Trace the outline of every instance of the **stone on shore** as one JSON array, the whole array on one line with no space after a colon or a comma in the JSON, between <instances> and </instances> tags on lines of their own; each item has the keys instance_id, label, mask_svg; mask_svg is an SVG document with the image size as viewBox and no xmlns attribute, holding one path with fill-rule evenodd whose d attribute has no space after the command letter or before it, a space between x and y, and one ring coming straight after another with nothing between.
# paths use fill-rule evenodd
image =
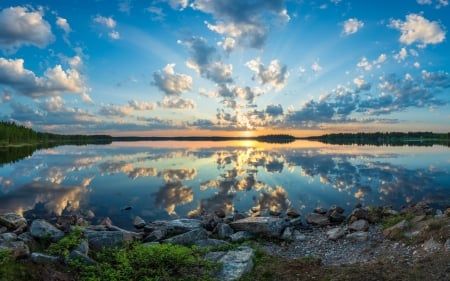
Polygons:
<instances>
[{"instance_id":1,"label":"stone on shore","mask_svg":"<svg viewBox=\"0 0 450 281\"><path fill-rule=\"evenodd\" d=\"M0 226L4 226L9 230L15 230L19 228L26 228L27 226L27 220L22 216L18 214L14 213L5 213L7 214L0 215Z\"/></svg>"},{"instance_id":2,"label":"stone on shore","mask_svg":"<svg viewBox=\"0 0 450 281\"><path fill-rule=\"evenodd\" d=\"M61 261L60 257L38 252L33 252L31 255L31 259L33 263L40 264L55 264L60 262Z\"/></svg>"},{"instance_id":3,"label":"stone on shore","mask_svg":"<svg viewBox=\"0 0 450 281\"><path fill-rule=\"evenodd\" d=\"M317 213L310 213L305 218L307 223L320 226L325 226L330 224L330 220L329 219L326 215Z\"/></svg>"},{"instance_id":4,"label":"stone on shore","mask_svg":"<svg viewBox=\"0 0 450 281\"><path fill-rule=\"evenodd\" d=\"M128 245L137 240L135 235L130 232L116 231L93 231L89 230L84 232L84 236L88 241L90 249L96 250L100 250L104 248L119 248Z\"/></svg>"},{"instance_id":5,"label":"stone on shore","mask_svg":"<svg viewBox=\"0 0 450 281\"><path fill-rule=\"evenodd\" d=\"M192 245L198 240L207 239L208 235L207 231L202 228L198 228L175 236L169 238L162 241L164 243L178 244L185 245Z\"/></svg>"},{"instance_id":6,"label":"stone on shore","mask_svg":"<svg viewBox=\"0 0 450 281\"><path fill-rule=\"evenodd\" d=\"M356 242L362 242L367 241L369 236L368 233L369 232L361 231L357 231L346 235L346 238L349 240Z\"/></svg>"},{"instance_id":7,"label":"stone on shore","mask_svg":"<svg viewBox=\"0 0 450 281\"><path fill-rule=\"evenodd\" d=\"M165 228L169 234L181 234L195 229L200 228L203 226L203 222L201 220L193 219L176 219L174 220L163 220L155 221L151 223L147 224L145 228L149 230L153 230L161 228Z\"/></svg>"},{"instance_id":8,"label":"stone on shore","mask_svg":"<svg viewBox=\"0 0 450 281\"><path fill-rule=\"evenodd\" d=\"M335 241L344 236L345 234L345 230L341 227L336 227L331 229L326 232L327 238L329 240Z\"/></svg>"},{"instance_id":9,"label":"stone on shore","mask_svg":"<svg viewBox=\"0 0 450 281\"><path fill-rule=\"evenodd\" d=\"M22 241L11 241L7 242L4 242L0 243L0 250L5 250L9 252L14 259L17 259L26 258L30 256L30 250L27 244L26 244Z\"/></svg>"},{"instance_id":10,"label":"stone on shore","mask_svg":"<svg viewBox=\"0 0 450 281\"><path fill-rule=\"evenodd\" d=\"M223 239L230 238L230 237L234 232L234 230L227 224L223 223L219 223L216 227L216 231L219 238Z\"/></svg>"},{"instance_id":11,"label":"stone on shore","mask_svg":"<svg viewBox=\"0 0 450 281\"><path fill-rule=\"evenodd\" d=\"M363 219L360 219L355 221L348 226L349 230L354 231L367 231L369 229L369 225L368 221Z\"/></svg>"},{"instance_id":12,"label":"stone on shore","mask_svg":"<svg viewBox=\"0 0 450 281\"><path fill-rule=\"evenodd\" d=\"M407 220L403 220L398 223L384 230L383 233L384 237L388 239L393 239L397 238L408 228L408 224Z\"/></svg>"},{"instance_id":13,"label":"stone on shore","mask_svg":"<svg viewBox=\"0 0 450 281\"><path fill-rule=\"evenodd\" d=\"M64 236L64 232L60 230L51 224L44 220L40 219L36 219L31 223L30 230L31 236L38 239L51 239L51 241L56 242L63 238Z\"/></svg>"},{"instance_id":14,"label":"stone on shore","mask_svg":"<svg viewBox=\"0 0 450 281\"><path fill-rule=\"evenodd\" d=\"M237 232L236 232L230 236L231 241L236 243L237 242L242 242L246 240L253 239L254 237L255 236L251 233L247 231L239 231Z\"/></svg>"},{"instance_id":15,"label":"stone on shore","mask_svg":"<svg viewBox=\"0 0 450 281\"><path fill-rule=\"evenodd\" d=\"M138 216L136 216L133 220L133 224L135 228L139 229L143 228L146 224L145 220Z\"/></svg>"},{"instance_id":16,"label":"stone on shore","mask_svg":"<svg viewBox=\"0 0 450 281\"><path fill-rule=\"evenodd\" d=\"M223 264L221 268L216 274L216 278L220 280L227 281L237 280L243 276L246 273L251 271L253 267L253 263L254 249L244 246L240 246L236 250L225 252L211 252L206 255L207 259Z\"/></svg>"},{"instance_id":17,"label":"stone on shore","mask_svg":"<svg viewBox=\"0 0 450 281\"><path fill-rule=\"evenodd\" d=\"M271 217L249 217L230 223L230 227L237 231L246 231L256 235L268 237L280 237L281 234L285 227L285 224L283 219Z\"/></svg>"}]
</instances>

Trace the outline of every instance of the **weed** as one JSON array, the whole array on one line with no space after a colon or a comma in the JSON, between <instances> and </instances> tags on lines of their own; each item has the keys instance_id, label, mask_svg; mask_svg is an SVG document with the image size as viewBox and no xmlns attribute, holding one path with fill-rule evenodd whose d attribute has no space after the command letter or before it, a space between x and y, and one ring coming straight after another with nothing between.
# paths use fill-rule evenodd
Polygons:
<instances>
[{"instance_id":1,"label":"weed","mask_svg":"<svg viewBox=\"0 0 450 281\"><path fill-rule=\"evenodd\" d=\"M57 242L55 243L50 244L50 245L47 250L48 253L53 255L57 255L66 256L70 253L70 251L79 245L81 244L82 238L83 233L80 228L75 228L71 233L67 235Z\"/></svg>"}]
</instances>

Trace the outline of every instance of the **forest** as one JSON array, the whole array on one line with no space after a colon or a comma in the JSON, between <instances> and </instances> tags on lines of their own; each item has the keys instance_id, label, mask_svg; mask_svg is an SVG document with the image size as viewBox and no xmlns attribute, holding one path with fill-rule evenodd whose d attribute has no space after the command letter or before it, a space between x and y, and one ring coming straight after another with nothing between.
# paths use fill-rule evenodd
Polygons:
<instances>
[{"instance_id":1,"label":"forest","mask_svg":"<svg viewBox=\"0 0 450 281\"><path fill-rule=\"evenodd\" d=\"M105 143L111 143L112 137L108 135L65 135L49 133L37 132L22 125L19 125L13 122L7 121L0 121L0 146L21 145L33 145L56 144L63 144L68 143L72 144Z\"/></svg>"}]
</instances>

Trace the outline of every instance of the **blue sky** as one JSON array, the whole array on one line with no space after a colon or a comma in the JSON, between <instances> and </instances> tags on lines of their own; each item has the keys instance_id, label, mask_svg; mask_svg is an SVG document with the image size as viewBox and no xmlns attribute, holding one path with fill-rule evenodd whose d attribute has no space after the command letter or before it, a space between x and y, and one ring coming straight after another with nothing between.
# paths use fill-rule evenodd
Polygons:
<instances>
[{"instance_id":1,"label":"blue sky","mask_svg":"<svg viewBox=\"0 0 450 281\"><path fill-rule=\"evenodd\" d=\"M0 5L0 119L14 121L40 131L60 133L106 133L114 135L243 135L285 132L300 136L334 132L377 131L425 131L450 132L450 46L448 38L450 5L447 0L376 1L322 0L313 1L281 0L162 0L150 1L128 0L66 1L53 0L41 1L1 0Z\"/></svg>"}]
</instances>

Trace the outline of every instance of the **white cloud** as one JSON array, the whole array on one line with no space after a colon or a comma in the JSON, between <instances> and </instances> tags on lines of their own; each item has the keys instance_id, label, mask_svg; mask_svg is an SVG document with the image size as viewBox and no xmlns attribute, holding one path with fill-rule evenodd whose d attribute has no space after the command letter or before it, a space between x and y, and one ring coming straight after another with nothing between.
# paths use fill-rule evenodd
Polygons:
<instances>
[{"instance_id":1,"label":"white cloud","mask_svg":"<svg viewBox=\"0 0 450 281\"><path fill-rule=\"evenodd\" d=\"M143 102L143 101L130 100L128 103L128 104L131 108L135 110L140 111L154 110L156 107L156 103Z\"/></svg>"},{"instance_id":2,"label":"white cloud","mask_svg":"<svg viewBox=\"0 0 450 281\"><path fill-rule=\"evenodd\" d=\"M56 23L58 27L59 27L67 34L71 32L71 28L67 20L67 19L61 17L57 17Z\"/></svg>"},{"instance_id":3,"label":"white cloud","mask_svg":"<svg viewBox=\"0 0 450 281\"><path fill-rule=\"evenodd\" d=\"M400 53L394 54L393 58L394 57L398 62L404 61L406 58L408 54L407 50L404 48L400 48L402 49L398 52Z\"/></svg>"},{"instance_id":4,"label":"white cloud","mask_svg":"<svg viewBox=\"0 0 450 281\"><path fill-rule=\"evenodd\" d=\"M19 7L14 7L6 8L0 11L0 48L7 52L14 52L23 45L33 45L42 48L46 47L49 44L54 41L54 37L51 31L51 27L49 23L43 19L43 10L33 11L26 7Z\"/></svg>"},{"instance_id":5,"label":"white cloud","mask_svg":"<svg viewBox=\"0 0 450 281\"><path fill-rule=\"evenodd\" d=\"M269 84L273 86L276 90L280 90L285 86L287 78L289 77L289 73L286 66L282 66L279 60L272 60L267 68L261 62L259 58L258 59L247 62L246 65L248 68L255 72L255 76L261 84Z\"/></svg>"},{"instance_id":6,"label":"white cloud","mask_svg":"<svg viewBox=\"0 0 450 281\"><path fill-rule=\"evenodd\" d=\"M114 30L117 24L115 20L111 17L105 17L98 15L93 19L94 22L99 24L102 26L107 28L108 30L108 35L111 39L116 40L120 38L120 35L118 31Z\"/></svg>"},{"instance_id":7,"label":"white cloud","mask_svg":"<svg viewBox=\"0 0 450 281\"><path fill-rule=\"evenodd\" d=\"M415 68L420 68L420 63L418 62L416 62L413 64Z\"/></svg>"},{"instance_id":8,"label":"white cloud","mask_svg":"<svg viewBox=\"0 0 450 281\"><path fill-rule=\"evenodd\" d=\"M448 0L434 0L435 4L435 8L438 9L442 8L443 7L448 6L449 3ZM433 0L417 0L417 3L421 5L431 5L433 4Z\"/></svg>"},{"instance_id":9,"label":"white cloud","mask_svg":"<svg viewBox=\"0 0 450 281\"><path fill-rule=\"evenodd\" d=\"M196 106L195 102L191 99L186 99L178 97L173 97L165 96L162 102L159 103L160 106L164 108L173 109L194 109Z\"/></svg>"},{"instance_id":10,"label":"white cloud","mask_svg":"<svg viewBox=\"0 0 450 281\"><path fill-rule=\"evenodd\" d=\"M119 117L123 117L131 115L133 110L132 107L127 105L123 106L119 106L110 104L111 105L104 105L100 106L99 110L99 114L106 116Z\"/></svg>"},{"instance_id":11,"label":"white cloud","mask_svg":"<svg viewBox=\"0 0 450 281\"><path fill-rule=\"evenodd\" d=\"M314 62L311 66L311 68L314 72L318 72L322 70L322 66L320 65L318 61Z\"/></svg>"},{"instance_id":12,"label":"white cloud","mask_svg":"<svg viewBox=\"0 0 450 281\"><path fill-rule=\"evenodd\" d=\"M416 42L420 45L417 45L422 48L429 44L437 44L443 42L445 38L446 33L438 22L434 21L430 21L426 19L421 15L417 14L410 14L406 16L406 21L396 20L391 20L390 24L389 26L399 30L401 33L399 40L400 42L405 44L410 45Z\"/></svg>"},{"instance_id":13,"label":"white cloud","mask_svg":"<svg viewBox=\"0 0 450 281\"><path fill-rule=\"evenodd\" d=\"M368 61L366 57L363 57L360 62L357 63L357 67L362 68L367 71L373 70L372 69L372 64Z\"/></svg>"},{"instance_id":14,"label":"white cloud","mask_svg":"<svg viewBox=\"0 0 450 281\"><path fill-rule=\"evenodd\" d=\"M355 18L351 18L344 22L344 25L342 33L345 35L348 35L353 34L359 31L364 25L365 24L361 21Z\"/></svg>"},{"instance_id":15,"label":"white cloud","mask_svg":"<svg viewBox=\"0 0 450 281\"><path fill-rule=\"evenodd\" d=\"M154 81L154 85L155 85L162 91L167 95L180 95L182 92L191 90L192 86L192 77L184 74L179 74L175 73L174 68L175 64L167 64L162 71L158 71L153 74Z\"/></svg>"},{"instance_id":16,"label":"white cloud","mask_svg":"<svg viewBox=\"0 0 450 281\"><path fill-rule=\"evenodd\" d=\"M75 69L71 68L64 70L60 64L52 68L48 68L44 73L44 77L38 77L31 71L24 68L24 59L10 59L0 58L0 84L7 85L23 95L34 98L38 98L48 96L56 96L65 93L76 93L80 94L84 101L89 102L90 98L87 94L87 89L79 72Z\"/></svg>"}]
</instances>

